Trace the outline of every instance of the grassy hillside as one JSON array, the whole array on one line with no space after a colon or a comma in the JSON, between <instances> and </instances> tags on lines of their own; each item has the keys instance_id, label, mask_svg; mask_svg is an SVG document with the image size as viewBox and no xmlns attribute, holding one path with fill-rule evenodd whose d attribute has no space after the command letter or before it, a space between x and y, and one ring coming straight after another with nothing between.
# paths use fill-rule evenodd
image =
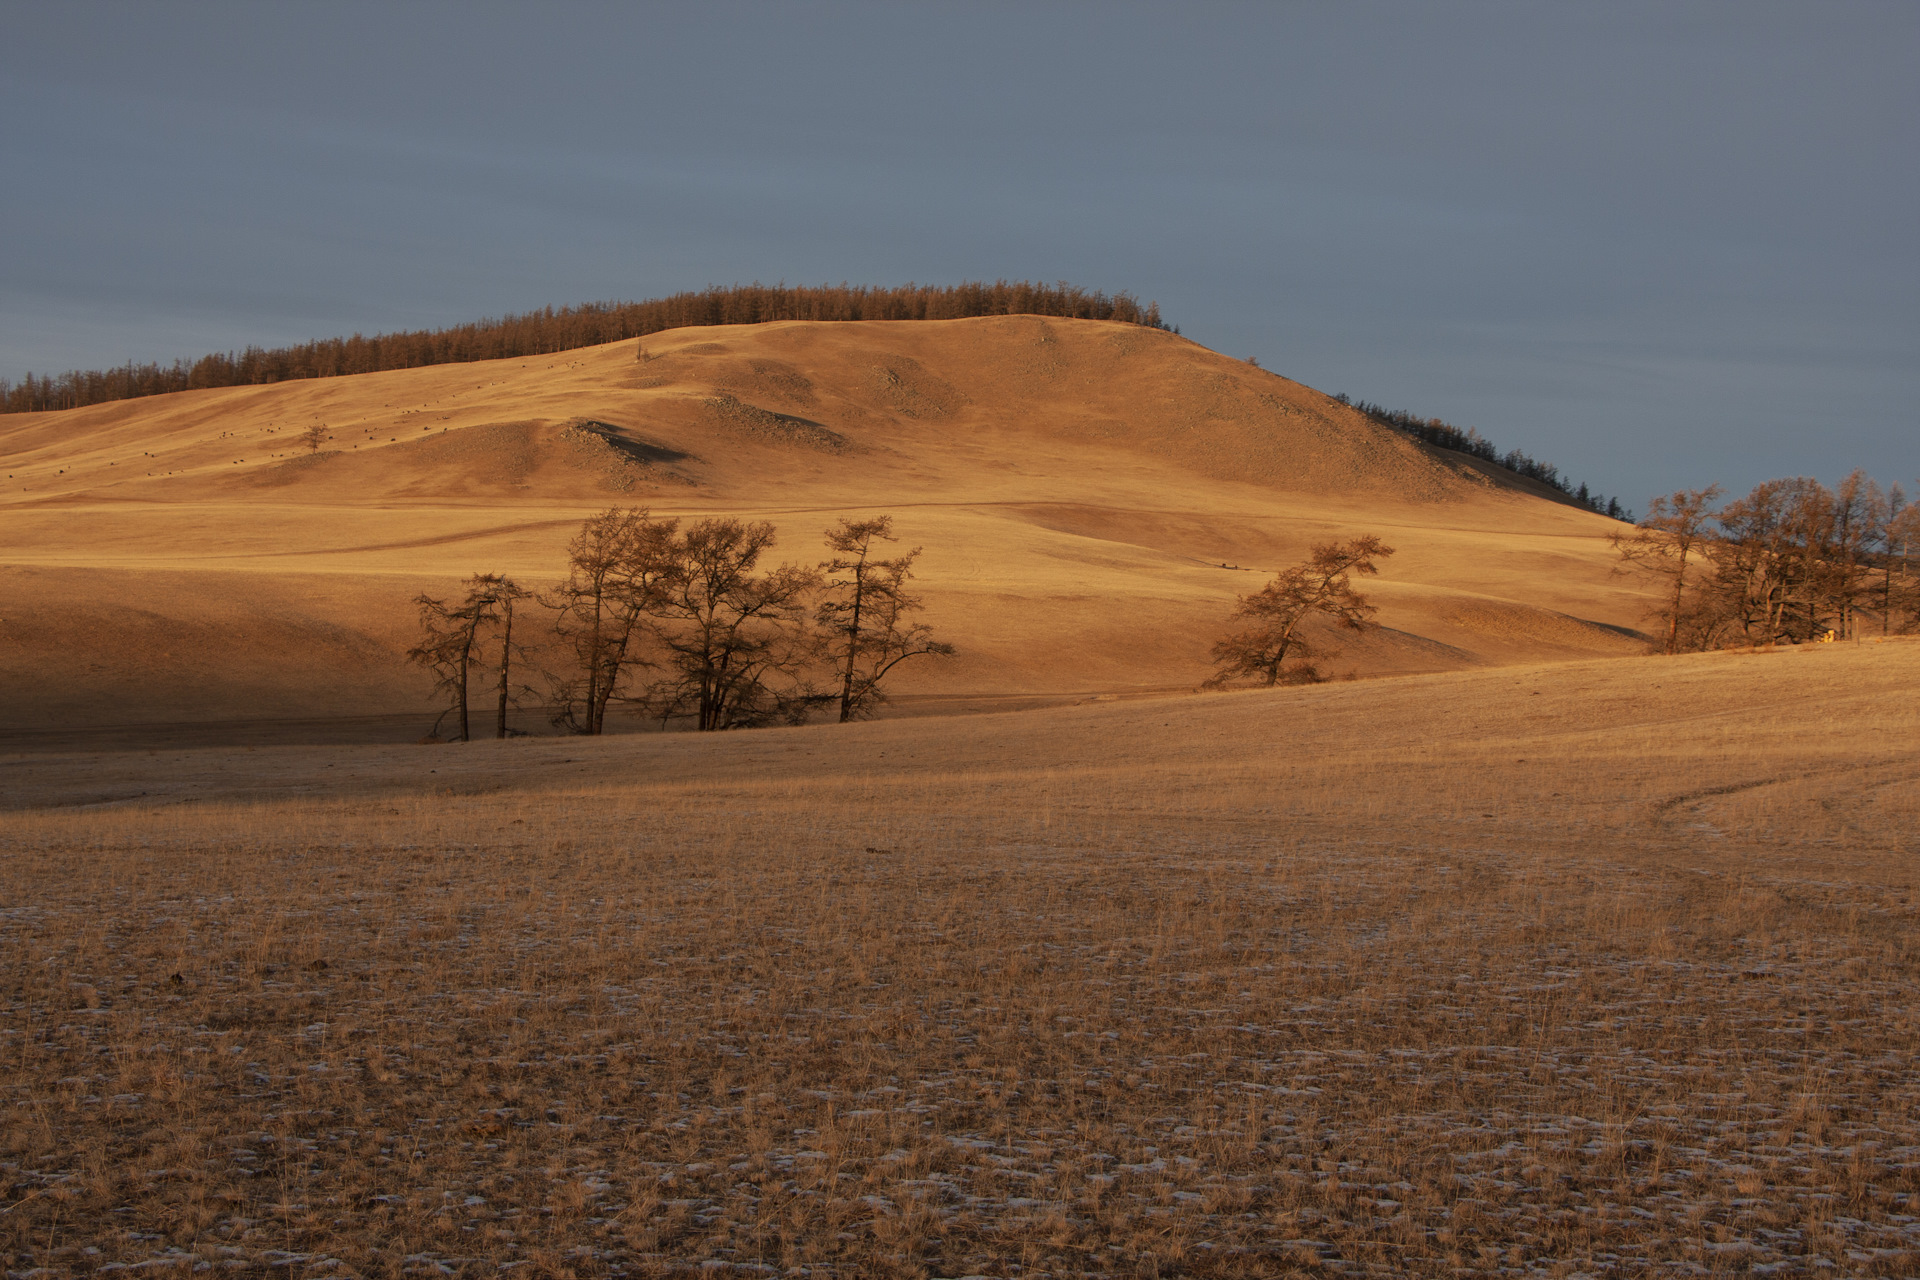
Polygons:
<instances>
[{"instance_id":1,"label":"grassy hillside","mask_svg":"<svg viewBox=\"0 0 1920 1280\"><path fill-rule=\"evenodd\" d=\"M1429 448L1311 389L1140 324L1018 316L927 322L783 323L679 331L557 355L185 393L0 420L8 476L0 504L6 725L32 730L134 723L323 720L373 734L418 736L426 681L400 661L412 627L410 597L484 569L540 585L559 576L567 537L586 513L618 503L675 515L732 514L775 521L785 558L821 560L820 531L840 515L892 512L907 545L925 545L920 570L930 621L962 656L901 673L902 710L1189 688L1207 675L1206 650L1235 600L1317 540L1374 531L1400 550L1373 589L1386 629L1352 642L1334 668L1370 675L1633 651L1642 602L1611 571L1603 534L1616 526L1539 485L1447 450Z\"/></svg>"}]
</instances>

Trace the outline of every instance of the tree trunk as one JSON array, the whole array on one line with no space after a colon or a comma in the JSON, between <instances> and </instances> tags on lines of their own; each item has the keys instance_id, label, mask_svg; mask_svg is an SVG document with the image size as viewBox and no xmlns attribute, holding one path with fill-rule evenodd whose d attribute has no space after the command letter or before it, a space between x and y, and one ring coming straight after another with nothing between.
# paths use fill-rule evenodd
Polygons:
<instances>
[{"instance_id":1,"label":"tree trunk","mask_svg":"<svg viewBox=\"0 0 1920 1280\"><path fill-rule=\"evenodd\" d=\"M1678 648L1677 632L1683 600L1685 565L1685 555L1683 551L1675 576L1675 585L1668 613L1668 632L1665 644L1665 654L1674 655Z\"/></svg>"},{"instance_id":2,"label":"tree trunk","mask_svg":"<svg viewBox=\"0 0 1920 1280\"><path fill-rule=\"evenodd\" d=\"M851 718L856 661L861 625L861 615L864 601L865 553L863 549L860 563L855 567L854 596L851 620L847 640L847 651L840 710L839 723L847 723Z\"/></svg>"},{"instance_id":3,"label":"tree trunk","mask_svg":"<svg viewBox=\"0 0 1920 1280\"><path fill-rule=\"evenodd\" d=\"M600 583L595 582L594 610L587 667L586 718L585 732L590 735L599 734L599 708L601 704L599 693L599 682L602 659L602 635L603 589Z\"/></svg>"},{"instance_id":4,"label":"tree trunk","mask_svg":"<svg viewBox=\"0 0 1920 1280\"><path fill-rule=\"evenodd\" d=\"M706 659L706 668L702 674L698 704L697 729L702 732L711 731L718 729L720 713L720 694L711 654Z\"/></svg>"},{"instance_id":5,"label":"tree trunk","mask_svg":"<svg viewBox=\"0 0 1920 1280\"><path fill-rule=\"evenodd\" d=\"M462 647L459 661L458 704L459 740L464 743L470 740L469 729L469 672L473 635L471 619Z\"/></svg>"},{"instance_id":6,"label":"tree trunk","mask_svg":"<svg viewBox=\"0 0 1920 1280\"><path fill-rule=\"evenodd\" d=\"M1287 655L1291 647L1291 634L1297 624L1297 620L1293 623L1289 623L1281 635L1276 656L1267 671L1266 685L1273 686L1277 685Z\"/></svg>"},{"instance_id":7,"label":"tree trunk","mask_svg":"<svg viewBox=\"0 0 1920 1280\"><path fill-rule=\"evenodd\" d=\"M1883 589L1883 612L1882 633L1883 637L1889 634L1891 614L1891 590L1893 555L1889 544L1885 561L1885 573Z\"/></svg>"},{"instance_id":8,"label":"tree trunk","mask_svg":"<svg viewBox=\"0 0 1920 1280\"><path fill-rule=\"evenodd\" d=\"M509 700L511 652L511 635L513 619L513 601L509 596L503 599L503 628L496 726L496 737L504 740L507 736L507 717Z\"/></svg>"}]
</instances>

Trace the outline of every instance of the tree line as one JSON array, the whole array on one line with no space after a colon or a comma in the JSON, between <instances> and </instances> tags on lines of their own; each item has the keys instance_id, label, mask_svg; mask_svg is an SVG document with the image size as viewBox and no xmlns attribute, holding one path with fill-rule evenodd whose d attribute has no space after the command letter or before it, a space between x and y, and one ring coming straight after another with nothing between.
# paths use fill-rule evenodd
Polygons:
<instances>
[{"instance_id":1,"label":"tree line","mask_svg":"<svg viewBox=\"0 0 1920 1280\"><path fill-rule=\"evenodd\" d=\"M0 413L39 412L195 389L254 385L446 364L550 354L685 327L753 324L772 321L938 320L1014 314L1117 321L1167 330L1156 303L1141 304L1132 294L1087 290L1062 282L1053 285L1003 280L942 286L910 284L892 288L848 285L809 287L750 285L708 289L638 302L598 302L526 312L440 329L327 339L283 348L250 347L167 364L131 362L109 370L73 371L54 376L25 375L17 384L0 378Z\"/></svg>"},{"instance_id":2,"label":"tree line","mask_svg":"<svg viewBox=\"0 0 1920 1280\"><path fill-rule=\"evenodd\" d=\"M1623 521L1633 522L1633 513L1618 501L1591 490L1584 482L1577 484L1562 476L1555 465L1536 460L1518 448L1502 452L1474 428L1461 429L1436 417L1422 418L1402 410L1390 410L1366 400L1354 401L1342 392L1333 398L1350 406L1377 423L1412 436L1432 446L1464 453L1549 486L1590 510Z\"/></svg>"},{"instance_id":3,"label":"tree line","mask_svg":"<svg viewBox=\"0 0 1920 1280\"><path fill-rule=\"evenodd\" d=\"M841 723L870 716L886 701L882 683L900 663L919 656L951 656L955 650L913 617L923 604L908 588L920 548L889 558L881 544L896 541L890 516L841 521L824 534L830 557L811 567L789 564L761 568L776 539L773 525L720 516L688 522L653 518L646 509L615 508L587 519L569 545L566 577L548 591L533 593L501 574L477 574L467 580L464 599L418 596L422 638L407 657L431 672L446 706L431 737L452 717L451 736L470 740L476 688L493 703L495 737L508 737L510 710L531 700L543 708L554 727L575 734L602 735L610 708L623 707L705 732L802 721L829 708ZM534 685L525 674L531 660L524 624L516 636L516 617L529 599L544 610L549 624Z\"/></svg>"},{"instance_id":4,"label":"tree line","mask_svg":"<svg viewBox=\"0 0 1920 1280\"><path fill-rule=\"evenodd\" d=\"M882 683L898 664L918 656L951 656L955 650L913 617L923 604L908 588L921 548L888 558L879 544L896 541L890 516L841 520L824 534L830 557L811 566L760 567L776 538L772 524L719 516L687 523L616 507L588 519L569 545L566 577L546 592L530 592L502 574L476 574L460 600L418 596L423 639L407 656L432 672L447 705L433 736L450 715L459 740L471 738L476 683L493 708L495 737L509 737L508 713L525 699L538 701L555 727L576 734L604 734L609 709L619 705L705 732L804 721L826 708L842 723L872 715L886 701ZM1641 574L1657 586L1657 648L1669 652L1853 638L1872 628L1883 635L1920 630L1920 507L1856 469L1834 489L1804 477L1762 482L1743 498L1721 504L1718 485L1654 498L1644 521L1609 537L1623 573ZM1229 629L1213 643L1211 688L1246 680L1265 686L1319 683L1337 650L1305 633L1316 616L1354 633L1373 630L1375 608L1352 584L1396 552L1372 534L1313 546L1308 557L1236 603ZM531 654L515 618L530 599L549 614L543 691L514 678Z\"/></svg>"},{"instance_id":5,"label":"tree line","mask_svg":"<svg viewBox=\"0 0 1920 1280\"><path fill-rule=\"evenodd\" d=\"M514 736L508 719L515 709L533 702L562 732L600 736L616 706L704 732L804 722L823 709L843 723L872 716L887 701L882 682L911 657L954 655L916 615L924 605L909 589L920 548L887 557L881 544L897 541L890 516L842 520L824 532L829 557L813 566L760 567L776 538L772 524L719 516L690 522L655 518L644 508L612 508L586 520L569 544L565 578L544 592L531 592L506 576L487 572L466 579L464 598L417 596L422 639L406 656L432 674L445 707L428 737L473 738L476 708L492 710L492 737ZM1305 635L1305 624L1317 614L1355 633L1374 629L1374 607L1352 586L1351 575L1377 575L1377 562L1395 553L1377 537L1365 534L1345 542L1315 545L1306 561L1283 570L1262 590L1240 598L1231 620L1239 625L1214 643L1212 688L1247 679L1265 686L1319 683L1330 678L1320 666L1339 651ZM547 615L543 646L528 646L522 617L529 600Z\"/></svg>"},{"instance_id":6,"label":"tree line","mask_svg":"<svg viewBox=\"0 0 1920 1280\"><path fill-rule=\"evenodd\" d=\"M1920 628L1920 581L1914 553L1920 550L1920 506L1910 505L1898 483L1885 490L1859 469L1833 488L1806 477L1764 481L1744 497L1721 504L1722 490L1716 485L1655 498L1638 527L1611 536L1623 572L1635 574L1657 587L1657 602L1649 616L1657 625L1657 646L1666 653L1907 633Z\"/></svg>"}]
</instances>

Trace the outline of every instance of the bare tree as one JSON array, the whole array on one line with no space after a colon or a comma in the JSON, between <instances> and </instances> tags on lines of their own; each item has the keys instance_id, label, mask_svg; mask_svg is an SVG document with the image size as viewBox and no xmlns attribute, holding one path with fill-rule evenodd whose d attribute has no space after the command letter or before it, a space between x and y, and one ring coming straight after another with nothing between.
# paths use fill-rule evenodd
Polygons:
<instances>
[{"instance_id":1,"label":"bare tree","mask_svg":"<svg viewBox=\"0 0 1920 1280\"><path fill-rule=\"evenodd\" d=\"M1786 512L1786 554L1789 560L1788 573L1792 583L1785 636L1795 642L1811 642L1822 634L1835 613L1836 577L1833 551L1836 509L1835 495L1817 480L1801 476L1785 482L1791 497Z\"/></svg>"},{"instance_id":2,"label":"bare tree","mask_svg":"<svg viewBox=\"0 0 1920 1280\"><path fill-rule=\"evenodd\" d=\"M1705 611L1727 620L1728 627L1737 624L1747 645L1771 644L1787 636L1790 595L1796 588L1795 567L1799 562L1792 538L1790 513L1796 499L1793 481L1767 481L1757 485L1747 496L1729 503L1715 515L1722 534L1707 550L1715 572L1707 591L1713 602Z\"/></svg>"},{"instance_id":3,"label":"bare tree","mask_svg":"<svg viewBox=\"0 0 1920 1280\"><path fill-rule=\"evenodd\" d=\"M1920 584L1915 581L1912 558L1914 547L1920 544L1920 504L1909 505L1901 488L1896 484L1890 492L1890 515L1882 535L1885 574L1883 584L1883 634L1890 632L1892 615L1904 605L1914 622L1920 622Z\"/></svg>"},{"instance_id":4,"label":"bare tree","mask_svg":"<svg viewBox=\"0 0 1920 1280\"><path fill-rule=\"evenodd\" d=\"M308 448L310 453L317 453L327 439L327 428L324 424L316 423L307 428L302 434L300 439Z\"/></svg>"},{"instance_id":5,"label":"bare tree","mask_svg":"<svg viewBox=\"0 0 1920 1280\"><path fill-rule=\"evenodd\" d=\"M1347 630L1364 631L1375 625L1370 620L1375 610L1351 585L1349 574L1377 575L1377 561L1395 553L1374 535L1363 535L1348 542L1315 545L1306 562L1286 569L1259 592L1241 598L1232 618L1253 624L1217 640L1210 655L1219 669L1207 683L1215 687L1241 677L1253 677L1264 685L1312 683L1325 679L1313 660L1331 658L1335 652L1311 645L1299 632L1304 621L1315 615L1329 617Z\"/></svg>"},{"instance_id":6,"label":"bare tree","mask_svg":"<svg viewBox=\"0 0 1920 1280\"><path fill-rule=\"evenodd\" d=\"M1661 591L1661 602L1653 612L1665 630L1662 651L1671 654L1679 651L1689 602L1688 593L1700 564L1702 546L1711 538L1712 505L1722 492L1717 484L1705 489L1678 491L1668 497L1653 498L1647 516L1633 531L1609 534L1609 542L1625 564L1615 572L1637 571L1655 580Z\"/></svg>"},{"instance_id":7,"label":"bare tree","mask_svg":"<svg viewBox=\"0 0 1920 1280\"><path fill-rule=\"evenodd\" d=\"M808 598L819 584L819 574L790 564L756 574L760 557L775 544L775 528L768 522L745 523L734 518L711 518L692 523L675 545L676 573L662 583L659 634L666 653L666 675L654 685L655 707L664 720L676 714L692 714L700 731L747 727L780 721L797 722L828 699L805 682L805 669L818 647L806 628Z\"/></svg>"},{"instance_id":8,"label":"bare tree","mask_svg":"<svg viewBox=\"0 0 1920 1280\"><path fill-rule=\"evenodd\" d=\"M493 574L483 574L469 580L488 606L488 615L500 627L495 737L501 739L508 737L508 712L516 691L510 682L514 663L526 657L525 646L514 641L515 602L529 597L531 593L520 587L508 576Z\"/></svg>"},{"instance_id":9,"label":"bare tree","mask_svg":"<svg viewBox=\"0 0 1920 1280\"><path fill-rule=\"evenodd\" d=\"M1855 635L1855 612L1872 598L1867 563L1869 548L1878 542L1888 518L1887 497L1862 469L1854 469L1834 491L1829 576L1831 605L1839 621L1838 633L1843 639Z\"/></svg>"},{"instance_id":10,"label":"bare tree","mask_svg":"<svg viewBox=\"0 0 1920 1280\"><path fill-rule=\"evenodd\" d=\"M840 683L839 722L870 715L886 699L879 682L899 663L916 656L947 656L954 653L953 645L933 639L931 629L923 623L907 623L904 616L923 608L922 601L905 590L920 548L889 560L875 557L874 541L895 541L890 515L863 521L844 519L826 531L826 544L836 557L819 565L826 574L826 593L818 607L815 619L830 636Z\"/></svg>"},{"instance_id":11,"label":"bare tree","mask_svg":"<svg viewBox=\"0 0 1920 1280\"><path fill-rule=\"evenodd\" d=\"M602 734L608 705L619 696L623 680L634 665L650 665L637 651L650 615L663 606L669 584L679 573L676 538L677 520L653 520L645 509L610 509L587 520L569 545L569 577L541 601L556 612L555 631L571 649L576 663L571 671L552 678L553 723L577 734Z\"/></svg>"},{"instance_id":12,"label":"bare tree","mask_svg":"<svg viewBox=\"0 0 1920 1280\"><path fill-rule=\"evenodd\" d=\"M449 705L434 725L435 735L448 714L457 714L459 741L470 741L469 692L471 670L476 660L480 629L493 615L497 601L488 586L494 575L477 575L469 580L466 599L455 607L423 594L416 598L423 635L421 643L408 651L408 660L426 668L436 677L436 691L449 698Z\"/></svg>"}]
</instances>

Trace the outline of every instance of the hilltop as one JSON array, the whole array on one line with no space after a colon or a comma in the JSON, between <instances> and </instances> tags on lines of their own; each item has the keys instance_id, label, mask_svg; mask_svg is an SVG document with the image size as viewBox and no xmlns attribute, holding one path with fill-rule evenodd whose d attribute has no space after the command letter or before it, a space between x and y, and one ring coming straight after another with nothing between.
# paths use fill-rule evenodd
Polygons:
<instances>
[{"instance_id":1,"label":"hilltop","mask_svg":"<svg viewBox=\"0 0 1920 1280\"><path fill-rule=\"evenodd\" d=\"M541 584L557 577L566 540L584 515L613 504L774 520L786 559L820 559L819 530L840 515L892 511L908 545L919 545L929 620L963 655L902 679L902 712L1189 689L1206 674L1205 649L1234 601L1317 540L1369 530L1401 549L1373 588L1385 629L1351 643L1335 668L1373 675L1634 652L1641 602L1611 571L1603 534L1619 526L1495 465L1417 442L1310 388L1151 326L1009 315L945 321L788 322L682 329L551 355L189 392L0 418L6 472L0 576L9 600L0 628L10 730L221 721L330 721L329 733L418 736L426 681L400 661L412 628L411 596L485 569Z\"/></svg>"}]
</instances>

